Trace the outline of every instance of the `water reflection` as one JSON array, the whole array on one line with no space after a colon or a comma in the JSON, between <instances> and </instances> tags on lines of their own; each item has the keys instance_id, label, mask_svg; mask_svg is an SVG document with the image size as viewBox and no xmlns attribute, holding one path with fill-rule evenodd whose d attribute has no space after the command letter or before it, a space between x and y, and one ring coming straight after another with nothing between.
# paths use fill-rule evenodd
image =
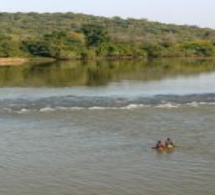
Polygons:
<instances>
[{"instance_id":1,"label":"water reflection","mask_svg":"<svg viewBox=\"0 0 215 195\"><path fill-rule=\"evenodd\" d=\"M153 59L149 60L137 60L133 61L129 60L115 61L90 61L86 62L76 61L68 61L47 63L35 64L26 64L25 66L15 67L0 67L0 86L23 87L31 86L36 87L48 86L53 87L64 87L81 86L85 85L88 86L99 86L106 85L110 82L115 82L125 80L151 81L156 80L160 80L166 78L181 76L188 76L215 71L215 61L207 59L196 60L194 59Z\"/></svg>"}]
</instances>

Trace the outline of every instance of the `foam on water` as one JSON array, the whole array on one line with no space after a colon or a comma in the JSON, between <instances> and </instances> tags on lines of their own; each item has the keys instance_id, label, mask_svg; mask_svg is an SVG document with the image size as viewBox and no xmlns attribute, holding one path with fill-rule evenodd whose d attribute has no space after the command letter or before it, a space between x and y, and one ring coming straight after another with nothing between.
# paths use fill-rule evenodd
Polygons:
<instances>
[{"instance_id":1,"label":"foam on water","mask_svg":"<svg viewBox=\"0 0 215 195\"><path fill-rule=\"evenodd\" d=\"M56 109L54 108L49 107L45 107L43 108L42 108L38 111L43 112L49 112L56 111Z\"/></svg>"},{"instance_id":2,"label":"foam on water","mask_svg":"<svg viewBox=\"0 0 215 195\"><path fill-rule=\"evenodd\" d=\"M31 110L23 108L24 109L22 109L19 111L17 113L21 114L30 112Z\"/></svg>"},{"instance_id":3,"label":"foam on water","mask_svg":"<svg viewBox=\"0 0 215 195\"><path fill-rule=\"evenodd\" d=\"M116 97L82 97L76 98L78 97L55 97L35 99L25 100L27 99L16 99L4 100L0 101L0 113L14 113L23 114L31 112L39 112L46 113L60 111L68 111L91 110L129 110L150 108L159 109L177 109L183 107L189 107L198 108L202 106L215 106L215 94L206 94L198 95L192 94L194 95L184 96L160 95L149 97L126 98Z\"/></svg>"},{"instance_id":4,"label":"foam on water","mask_svg":"<svg viewBox=\"0 0 215 195\"><path fill-rule=\"evenodd\" d=\"M178 104L165 103L167 104L162 104L151 106L153 105L141 105L143 104L137 105L131 104L131 105L120 107L101 107L97 106L89 107L52 107L46 107L38 109L27 109L23 108L19 110L6 109L4 110L8 113L27 114L30 112L36 112L47 113L61 111L71 111L90 110L102 110L100 111L107 110L134 110L147 108L162 109L177 109L183 107L189 107L198 108L202 105L203 106L211 105L215 105L215 104L202 104L192 103L180 105Z\"/></svg>"},{"instance_id":5,"label":"foam on water","mask_svg":"<svg viewBox=\"0 0 215 195\"><path fill-rule=\"evenodd\" d=\"M161 108L178 108L182 105L173 103L167 102L169 103L160 104L154 107Z\"/></svg>"}]
</instances>

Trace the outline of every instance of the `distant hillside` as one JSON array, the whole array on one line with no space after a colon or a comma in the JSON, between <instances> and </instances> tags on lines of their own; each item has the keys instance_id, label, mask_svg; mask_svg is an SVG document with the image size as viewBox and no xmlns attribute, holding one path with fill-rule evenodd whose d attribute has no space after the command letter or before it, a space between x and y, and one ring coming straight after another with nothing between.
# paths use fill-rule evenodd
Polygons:
<instances>
[{"instance_id":1,"label":"distant hillside","mask_svg":"<svg viewBox=\"0 0 215 195\"><path fill-rule=\"evenodd\" d=\"M196 26L191 26L166 24L155 22L151 22L145 19L123 19L119 17L107 18L82 14L66 13L45 13L41 14L40 13L0 13L0 57L27 56L36 56L53 57L61 59L80 58L109 57L124 57L147 56L157 57L162 56L170 57L173 56L213 56L215 48L215 30L207 28L200 28Z\"/></svg>"}]
</instances>

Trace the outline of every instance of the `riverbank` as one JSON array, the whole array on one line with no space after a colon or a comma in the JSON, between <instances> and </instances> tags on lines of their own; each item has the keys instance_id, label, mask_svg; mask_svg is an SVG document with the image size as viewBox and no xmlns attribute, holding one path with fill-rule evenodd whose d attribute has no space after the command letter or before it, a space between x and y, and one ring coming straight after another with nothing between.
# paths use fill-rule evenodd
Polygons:
<instances>
[{"instance_id":1,"label":"riverbank","mask_svg":"<svg viewBox=\"0 0 215 195\"><path fill-rule=\"evenodd\" d=\"M24 64L28 62L49 62L57 60L53 58L26 58L18 57L14 57L12 58L0 58L0 66L19 66Z\"/></svg>"},{"instance_id":2,"label":"riverbank","mask_svg":"<svg viewBox=\"0 0 215 195\"><path fill-rule=\"evenodd\" d=\"M146 57L138 56L140 57L134 56L136 57L130 56L122 56L120 57L104 57L86 58L82 58L64 59L60 59L44 57L33 57L29 58L19 57L0 58L0 67L5 66L18 66L23 65L27 63L42 63L58 61L101 61L106 60L110 61L127 60L135 60L139 59L146 60L158 59L158 57ZM214 60L215 58L215 57L159 57L159 59L175 59L194 60Z\"/></svg>"},{"instance_id":3,"label":"riverbank","mask_svg":"<svg viewBox=\"0 0 215 195\"><path fill-rule=\"evenodd\" d=\"M20 65L24 63L29 61L29 59L25 58L0 58L0 66L7 66L11 65L15 66Z\"/></svg>"},{"instance_id":4,"label":"riverbank","mask_svg":"<svg viewBox=\"0 0 215 195\"><path fill-rule=\"evenodd\" d=\"M109 60L132 60L137 59L141 59L145 58L141 56L140 57L126 56L121 56L119 57L103 57L85 58L73 58L69 59L63 58L57 58L39 57L35 57L29 58L19 57L1 58L0 59L0 66L18 66L23 65L28 62L37 63L45 62L62 61L92 61Z\"/></svg>"}]
</instances>

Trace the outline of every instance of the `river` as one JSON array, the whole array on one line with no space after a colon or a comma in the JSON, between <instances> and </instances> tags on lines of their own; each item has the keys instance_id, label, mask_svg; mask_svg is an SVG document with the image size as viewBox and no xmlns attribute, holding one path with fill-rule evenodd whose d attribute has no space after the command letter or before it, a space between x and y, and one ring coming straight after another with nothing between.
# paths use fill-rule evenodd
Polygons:
<instances>
[{"instance_id":1,"label":"river","mask_svg":"<svg viewBox=\"0 0 215 195\"><path fill-rule=\"evenodd\" d=\"M61 62L38 64L28 64L18 67L0 67L0 168L0 195L68 195L72 194L79 195L177 195L214 195L215 187L215 119L215 61L211 60L177 59L158 59L154 60L119 61ZM171 152L159 153L150 148L160 139L164 140L170 136L178 147Z\"/></svg>"}]
</instances>

